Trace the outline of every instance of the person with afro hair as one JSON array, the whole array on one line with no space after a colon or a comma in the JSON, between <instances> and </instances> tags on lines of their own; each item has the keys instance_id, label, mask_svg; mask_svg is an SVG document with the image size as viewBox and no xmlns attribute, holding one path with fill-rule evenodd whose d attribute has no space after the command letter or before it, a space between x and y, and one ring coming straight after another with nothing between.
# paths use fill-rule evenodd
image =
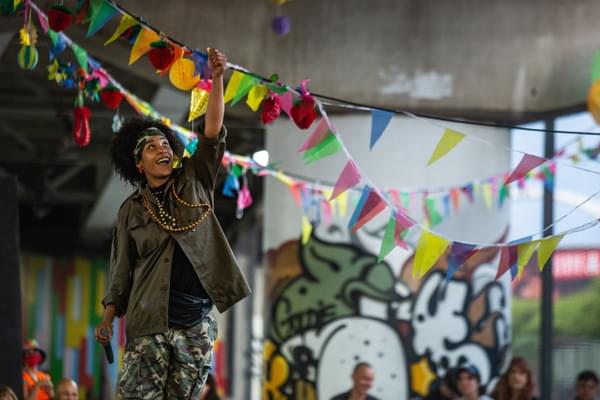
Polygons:
<instances>
[{"instance_id":1,"label":"person with afro hair","mask_svg":"<svg viewBox=\"0 0 600 400\"><path fill-rule=\"evenodd\" d=\"M110 153L115 172L125 181L137 188L121 205L113 235L110 263L110 281L107 295L103 300L104 314L95 331L96 340L107 348L113 337L113 319L125 317L126 345L117 388L118 396L125 399L181 399L198 398L210 369L213 346L218 334L213 305L222 313L251 292L214 213L214 189L217 175L225 149L223 74L227 64L225 55L214 49L208 49L208 62L212 75L212 85L204 123L198 135L197 149L191 157L183 159L183 146L173 131L161 122L149 119L134 119L125 123L112 141Z\"/></svg>"}]
</instances>

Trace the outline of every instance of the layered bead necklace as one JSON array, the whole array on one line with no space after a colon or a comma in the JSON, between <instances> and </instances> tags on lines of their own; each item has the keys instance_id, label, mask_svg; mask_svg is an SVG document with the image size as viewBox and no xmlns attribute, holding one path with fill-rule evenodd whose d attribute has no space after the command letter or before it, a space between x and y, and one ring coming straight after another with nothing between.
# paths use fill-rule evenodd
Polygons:
<instances>
[{"instance_id":1,"label":"layered bead necklace","mask_svg":"<svg viewBox=\"0 0 600 400\"><path fill-rule=\"evenodd\" d=\"M157 204L157 208L158 214L154 211L146 198L142 197L143 204L152 220L158 224L161 229L170 232L186 232L193 229L197 226L208 216L211 209L210 205L206 203L193 204L185 201L178 196L175 190L175 185L172 185L172 193L175 200L180 204L186 207L193 208L206 208L205 212L201 214L197 220L184 226L180 226L176 219L166 211L163 204L168 193L164 193L162 201L158 196L165 190L154 192L150 190Z\"/></svg>"}]
</instances>

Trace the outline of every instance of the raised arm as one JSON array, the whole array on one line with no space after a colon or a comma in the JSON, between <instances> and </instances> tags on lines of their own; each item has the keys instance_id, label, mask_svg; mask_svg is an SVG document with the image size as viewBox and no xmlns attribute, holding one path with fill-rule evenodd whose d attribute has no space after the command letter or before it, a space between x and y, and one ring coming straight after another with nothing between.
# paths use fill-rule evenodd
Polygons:
<instances>
[{"instance_id":1,"label":"raised arm","mask_svg":"<svg viewBox=\"0 0 600 400\"><path fill-rule=\"evenodd\" d=\"M205 120L205 125L204 134L206 138L216 138L221 130L223 124L224 114L223 83L223 75L227 62L226 56L219 51L213 48L208 48L208 60L212 75L212 89L209 95L207 110Z\"/></svg>"}]
</instances>

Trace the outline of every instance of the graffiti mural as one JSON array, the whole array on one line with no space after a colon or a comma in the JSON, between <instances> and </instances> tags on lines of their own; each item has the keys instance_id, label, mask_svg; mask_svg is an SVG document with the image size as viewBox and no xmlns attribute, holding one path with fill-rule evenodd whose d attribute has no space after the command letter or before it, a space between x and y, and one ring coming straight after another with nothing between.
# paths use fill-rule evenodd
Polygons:
<instances>
[{"instance_id":1,"label":"graffiti mural","mask_svg":"<svg viewBox=\"0 0 600 400\"><path fill-rule=\"evenodd\" d=\"M328 399L351 388L351 372L357 362L366 361L374 367L375 381L370 394L381 400L418 398L428 393L449 368L472 363L480 370L483 385L492 386L507 356L510 340L510 324L505 286L494 281L496 250L485 250L468 260L451 280L446 281L446 260L443 256L428 275L418 280L411 277L412 254L379 263L373 251L369 251L373 237L334 238L335 229L316 229L306 244L302 245L297 241L288 241L269 254L269 271L267 280L267 335L264 348L263 400Z\"/></svg>"}]
</instances>

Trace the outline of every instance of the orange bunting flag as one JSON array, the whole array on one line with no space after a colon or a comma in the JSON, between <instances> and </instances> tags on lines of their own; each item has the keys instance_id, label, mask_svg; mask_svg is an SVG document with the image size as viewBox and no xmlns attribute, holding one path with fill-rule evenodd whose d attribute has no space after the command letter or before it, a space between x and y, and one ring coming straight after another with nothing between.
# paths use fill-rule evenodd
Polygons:
<instances>
[{"instance_id":1,"label":"orange bunting flag","mask_svg":"<svg viewBox=\"0 0 600 400\"><path fill-rule=\"evenodd\" d=\"M538 267L540 271L544 271L543 270L550 257L556 248L563 238L564 234L560 235L552 236L546 238L539 241L538 254Z\"/></svg>"},{"instance_id":2,"label":"orange bunting flag","mask_svg":"<svg viewBox=\"0 0 600 400\"><path fill-rule=\"evenodd\" d=\"M447 154L457 145L463 140L465 136L464 134L447 128L444 132L442 137L438 143L431 156L427 164L429 166Z\"/></svg>"},{"instance_id":3,"label":"orange bunting flag","mask_svg":"<svg viewBox=\"0 0 600 400\"><path fill-rule=\"evenodd\" d=\"M131 65L139 59L143 55L151 49L151 43L160 40L160 36L152 30L144 28L142 28L137 37L130 54L129 65Z\"/></svg>"},{"instance_id":4,"label":"orange bunting flag","mask_svg":"<svg viewBox=\"0 0 600 400\"><path fill-rule=\"evenodd\" d=\"M449 242L445 239L432 233L432 232L423 230L418 242L415 255L413 261L412 277L425 275L435 264L438 260L446 251L449 246Z\"/></svg>"}]
</instances>

